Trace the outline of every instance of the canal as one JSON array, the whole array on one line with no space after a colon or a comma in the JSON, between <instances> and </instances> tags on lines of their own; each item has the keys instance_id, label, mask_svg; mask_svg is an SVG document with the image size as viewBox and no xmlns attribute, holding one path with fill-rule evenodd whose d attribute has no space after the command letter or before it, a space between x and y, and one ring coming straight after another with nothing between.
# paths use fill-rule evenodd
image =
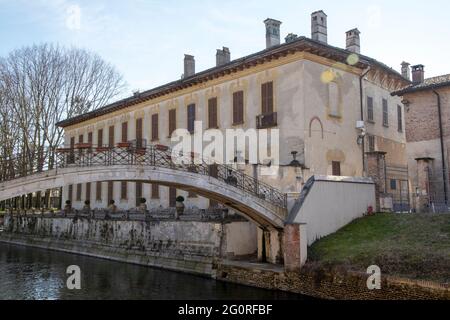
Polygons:
<instances>
[{"instance_id":1,"label":"canal","mask_svg":"<svg viewBox=\"0 0 450 320\"><path fill-rule=\"evenodd\" d=\"M302 300L307 298L300 295L259 289L227 283L190 275L134 265L40 249L17 246L0 243L0 300L69 300L73 299L100 300L110 299L155 300L220 300L224 299L269 300L275 299L288 300ZM72 265L78 265L81 270L81 290L69 290L66 286L67 277L66 268Z\"/></svg>"}]
</instances>

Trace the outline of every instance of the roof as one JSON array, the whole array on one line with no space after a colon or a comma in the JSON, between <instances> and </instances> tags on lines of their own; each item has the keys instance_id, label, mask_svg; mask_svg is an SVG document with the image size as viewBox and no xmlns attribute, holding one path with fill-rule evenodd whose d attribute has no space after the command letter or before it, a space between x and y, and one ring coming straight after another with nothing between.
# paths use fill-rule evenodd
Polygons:
<instances>
[{"instance_id":1,"label":"roof","mask_svg":"<svg viewBox=\"0 0 450 320\"><path fill-rule=\"evenodd\" d=\"M419 91L430 90L436 89L448 86L450 86L450 74L446 74L448 75L443 75L426 79L421 83L417 84L412 84L398 91L392 93L392 95L399 95L399 96L403 95L407 93L411 93Z\"/></svg>"},{"instance_id":2,"label":"roof","mask_svg":"<svg viewBox=\"0 0 450 320\"><path fill-rule=\"evenodd\" d=\"M197 73L192 76L166 84L144 92L136 94L132 96L87 113L59 122L56 126L67 127L76 124L144 102L180 90L217 78L242 70L247 69L262 63L280 58L296 52L307 52L334 60L346 64L348 56L354 53L344 49L336 47L305 37L300 37L288 43L284 43L244 57L232 61L224 65L219 66ZM353 66L364 70L369 66L381 68L393 76L406 82L409 82L402 75L393 69L378 61L363 55L359 55L359 61Z\"/></svg>"}]
</instances>

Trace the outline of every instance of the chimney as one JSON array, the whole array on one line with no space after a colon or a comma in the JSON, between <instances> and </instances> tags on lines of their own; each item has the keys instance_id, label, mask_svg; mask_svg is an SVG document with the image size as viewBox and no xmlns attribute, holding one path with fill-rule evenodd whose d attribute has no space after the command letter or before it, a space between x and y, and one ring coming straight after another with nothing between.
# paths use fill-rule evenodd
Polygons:
<instances>
[{"instance_id":1,"label":"chimney","mask_svg":"<svg viewBox=\"0 0 450 320\"><path fill-rule=\"evenodd\" d=\"M424 65L414 65L416 66L412 66L412 80L414 84L419 84L424 82L425 71L424 70Z\"/></svg>"},{"instance_id":2,"label":"chimney","mask_svg":"<svg viewBox=\"0 0 450 320\"><path fill-rule=\"evenodd\" d=\"M229 48L225 47L222 48L224 49L217 49L216 58L216 66L219 66L224 65L230 62L231 61L231 57Z\"/></svg>"},{"instance_id":3,"label":"chimney","mask_svg":"<svg viewBox=\"0 0 450 320\"><path fill-rule=\"evenodd\" d=\"M264 22L266 26L266 48L269 48L275 46L280 45L280 26L282 23L280 21L268 18Z\"/></svg>"},{"instance_id":4,"label":"chimney","mask_svg":"<svg viewBox=\"0 0 450 320\"><path fill-rule=\"evenodd\" d=\"M346 49L351 52L359 54L360 52L360 31L356 28L346 32Z\"/></svg>"},{"instance_id":5,"label":"chimney","mask_svg":"<svg viewBox=\"0 0 450 320\"><path fill-rule=\"evenodd\" d=\"M195 73L195 61L194 56L185 54L184 63L184 78L187 78L194 75Z\"/></svg>"},{"instance_id":6,"label":"chimney","mask_svg":"<svg viewBox=\"0 0 450 320\"><path fill-rule=\"evenodd\" d=\"M401 64L402 68L401 69L401 73L404 79L411 80L410 69L410 64L406 62L402 62Z\"/></svg>"},{"instance_id":7,"label":"chimney","mask_svg":"<svg viewBox=\"0 0 450 320\"><path fill-rule=\"evenodd\" d=\"M311 38L314 40L319 41L325 43L327 43L327 15L321 10L319 11L313 12L311 15L311 34L312 32Z\"/></svg>"},{"instance_id":8,"label":"chimney","mask_svg":"<svg viewBox=\"0 0 450 320\"><path fill-rule=\"evenodd\" d=\"M285 42L288 43L295 41L298 37L296 34L290 33L285 37Z\"/></svg>"}]
</instances>

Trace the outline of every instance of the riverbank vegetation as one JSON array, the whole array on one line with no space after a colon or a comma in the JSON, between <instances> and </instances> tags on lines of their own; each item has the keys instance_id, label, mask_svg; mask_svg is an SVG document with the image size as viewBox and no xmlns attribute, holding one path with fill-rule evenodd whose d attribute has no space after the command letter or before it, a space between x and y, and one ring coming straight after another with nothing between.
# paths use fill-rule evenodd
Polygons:
<instances>
[{"instance_id":1,"label":"riverbank vegetation","mask_svg":"<svg viewBox=\"0 0 450 320\"><path fill-rule=\"evenodd\" d=\"M318 241L309 248L309 261L315 263L326 266L335 266L344 267L349 270L364 271L371 265L378 265L384 274L416 279L436 281L442 283L450 283L450 214L378 214L373 216L360 218L336 233Z\"/></svg>"}]
</instances>

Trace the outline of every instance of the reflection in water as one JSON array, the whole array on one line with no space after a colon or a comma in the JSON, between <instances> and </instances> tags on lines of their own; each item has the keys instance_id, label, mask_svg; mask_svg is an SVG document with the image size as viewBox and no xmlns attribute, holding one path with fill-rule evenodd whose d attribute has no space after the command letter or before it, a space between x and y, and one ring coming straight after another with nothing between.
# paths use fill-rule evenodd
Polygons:
<instances>
[{"instance_id":1,"label":"reflection in water","mask_svg":"<svg viewBox=\"0 0 450 320\"><path fill-rule=\"evenodd\" d=\"M183 300L246 299L264 300L277 299L303 299L303 296L281 292L277 292L252 288L233 284L219 282L209 279L173 272L128 264L45 250L9 245L0 243L0 299L132 299L143 299L147 300L160 299L169 300L176 299ZM81 290L67 290L66 285L67 275L66 270L69 265L78 265L81 269Z\"/></svg>"}]
</instances>

